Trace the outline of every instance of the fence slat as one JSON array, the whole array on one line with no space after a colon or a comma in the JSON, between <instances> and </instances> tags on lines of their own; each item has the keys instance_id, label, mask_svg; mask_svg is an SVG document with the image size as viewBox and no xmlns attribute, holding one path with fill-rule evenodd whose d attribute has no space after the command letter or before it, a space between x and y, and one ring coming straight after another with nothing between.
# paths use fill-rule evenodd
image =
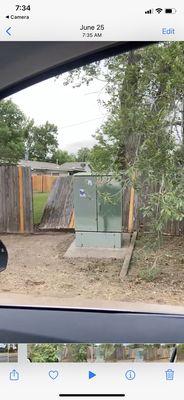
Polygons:
<instances>
[{"instance_id":1,"label":"fence slat","mask_svg":"<svg viewBox=\"0 0 184 400\"><path fill-rule=\"evenodd\" d=\"M33 192L47 193L51 191L52 188L54 183L58 177L59 176L43 175L32 175L32 178Z\"/></svg>"},{"instance_id":2,"label":"fence slat","mask_svg":"<svg viewBox=\"0 0 184 400\"><path fill-rule=\"evenodd\" d=\"M0 233L28 233L33 232L33 212L32 189L31 174L30 169L26 167L8 166L0 166Z\"/></svg>"}]
</instances>

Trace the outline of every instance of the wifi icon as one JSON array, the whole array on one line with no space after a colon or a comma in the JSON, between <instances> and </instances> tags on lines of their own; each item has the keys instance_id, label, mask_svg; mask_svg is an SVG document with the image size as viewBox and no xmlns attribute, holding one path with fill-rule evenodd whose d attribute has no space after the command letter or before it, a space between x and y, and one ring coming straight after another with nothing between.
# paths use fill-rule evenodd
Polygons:
<instances>
[{"instance_id":1,"label":"wifi icon","mask_svg":"<svg viewBox=\"0 0 184 400\"><path fill-rule=\"evenodd\" d=\"M157 8L155 9L158 14L159 14L164 10L161 8Z\"/></svg>"}]
</instances>

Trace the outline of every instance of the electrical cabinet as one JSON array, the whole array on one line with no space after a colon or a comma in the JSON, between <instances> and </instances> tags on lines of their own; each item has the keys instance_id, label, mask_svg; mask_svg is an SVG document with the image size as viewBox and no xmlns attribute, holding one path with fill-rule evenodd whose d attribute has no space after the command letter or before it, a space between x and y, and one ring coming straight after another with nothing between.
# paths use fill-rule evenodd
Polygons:
<instances>
[{"instance_id":1,"label":"electrical cabinet","mask_svg":"<svg viewBox=\"0 0 184 400\"><path fill-rule=\"evenodd\" d=\"M120 182L116 181L109 175L100 176L87 173L79 173L74 175L74 207L75 219L76 241L76 245L79 247L107 247L112 248L117 247L121 247L122 225L122 186Z\"/></svg>"}]
</instances>

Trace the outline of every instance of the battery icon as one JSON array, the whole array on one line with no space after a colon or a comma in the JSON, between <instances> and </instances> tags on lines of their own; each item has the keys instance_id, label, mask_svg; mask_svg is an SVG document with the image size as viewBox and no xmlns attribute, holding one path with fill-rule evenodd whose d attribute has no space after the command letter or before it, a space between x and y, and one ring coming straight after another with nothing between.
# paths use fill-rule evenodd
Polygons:
<instances>
[{"instance_id":1,"label":"battery icon","mask_svg":"<svg viewBox=\"0 0 184 400\"><path fill-rule=\"evenodd\" d=\"M166 8L165 11L166 14L174 14L178 11L174 8Z\"/></svg>"}]
</instances>

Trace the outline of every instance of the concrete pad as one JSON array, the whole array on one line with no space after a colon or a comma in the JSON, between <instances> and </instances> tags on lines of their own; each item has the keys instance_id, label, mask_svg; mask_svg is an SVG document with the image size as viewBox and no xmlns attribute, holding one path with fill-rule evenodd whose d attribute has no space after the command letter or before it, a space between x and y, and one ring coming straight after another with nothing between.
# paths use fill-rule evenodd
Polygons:
<instances>
[{"instance_id":1,"label":"concrete pad","mask_svg":"<svg viewBox=\"0 0 184 400\"><path fill-rule=\"evenodd\" d=\"M106 248L86 247L76 247L75 242L75 240L74 240L64 255L64 258L86 258L107 259L112 259L110 258L117 259L124 259L125 256L127 251L128 247L127 245L119 249L119 248L113 249L115 248Z\"/></svg>"}]
</instances>

